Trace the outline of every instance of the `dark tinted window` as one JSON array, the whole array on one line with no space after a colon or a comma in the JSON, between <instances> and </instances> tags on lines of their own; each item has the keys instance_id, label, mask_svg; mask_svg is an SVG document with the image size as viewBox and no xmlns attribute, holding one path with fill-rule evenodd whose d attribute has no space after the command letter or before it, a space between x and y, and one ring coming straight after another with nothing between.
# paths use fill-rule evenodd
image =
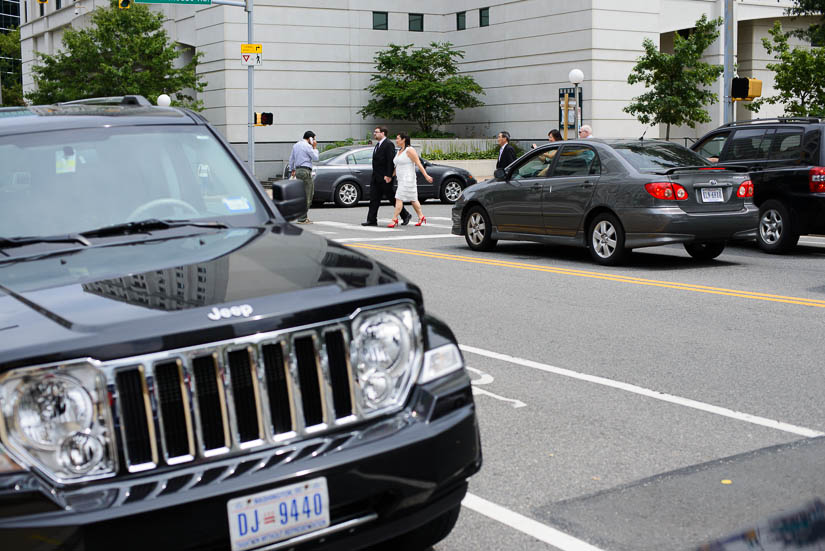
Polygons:
<instances>
[{"instance_id":1,"label":"dark tinted window","mask_svg":"<svg viewBox=\"0 0 825 551\"><path fill-rule=\"evenodd\" d=\"M616 152L630 163L633 167L642 172L660 171L682 166L706 166L710 163L697 154L677 144L658 142L660 143L635 143L614 145L613 147Z\"/></svg>"},{"instance_id":2,"label":"dark tinted window","mask_svg":"<svg viewBox=\"0 0 825 551\"><path fill-rule=\"evenodd\" d=\"M591 168L594 162L597 161L597 156L594 150L585 147L567 146L563 150L559 159L552 173L553 177L567 177L586 176L591 174Z\"/></svg>"},{"instance_id":3,"label":"dark tinted window","mask_svg":"<svg viewBox=\"0 0 825 551\"><path fill-rule=\"evenodd\" d=\"M802 128L777 128L772 139L768 157L773 160L797 160L801 158Z\"/></svg>"},{"instance_id":4,"label":"dark tinted window","mask_svg":"<svg viewBox=\"0 0 825 551\"><path fill-rule=\"evenodd\" d=\"M725 154L725 160L748 160L765 158L767 151L767 147L770 143L769 139L765 140L768 129L742 129L736 131L731 139L731 144Z\"/></svg>"},{"instance_id":5,"label":"dark tinted window","mask_svg":"<svg viewBox=\"0 0 825 551\"><path fill-rule=\"evenodd\" d=\"M489 26L489 8L481 8L479 11L479 20L480 27L484 27Z\"/></svg>"},{"instance_id":6,"label":"dark tinted window","mask_svg":"<svg viewBox=\"0 0 825 551\"><path fill-rule=\"evenodd\" d=\"M424 19L423 14L419 14L409 13L409 31L422 32L424 27L423 23Z\"/></svg>"},{"instance_id":7,"label":"dark tinted window","mask_svg":"<svg viewBox=\"0 0 825 551\"><path fill-rule=\"evenodd\" d=\"M457 30L465 30L466 28L466 12L459 12L456 14L457 26Z\"/></svg>"},{"instance_id":8,"label":"dark tinted window","mask_svg":"<svg viewBox=\"0 0 825 551\"><path fill-rule=\"evenodd\" d=\"M560 148L556 147L540 152L535 152L527 158L523 160L520 164L513 172L511 176L512 180L517 180L531 178L543 178L549 176L549 171L552 165L554 157Z\"/></svg>"},{"instance_id":9,"label":"dark tinted window","mask_svg":"<svg viewBox=\"0 0 825 551\"><path fill-rule=\"evenodd\" d=\"M717 161L730 134L728 131L723 133L717 134L704 141L696 150L699 154L706 158L714 157Z\"/></svg>"},{"instance_id":10,"label":"dark tinted window","mask_svg":"<svg viewBox=\"0 0 825 551\"><path fill-rule=\"evenodd\" d=\"M373 12L373 30L388 30L388 12Z\"/></svg>"}]
</instances>

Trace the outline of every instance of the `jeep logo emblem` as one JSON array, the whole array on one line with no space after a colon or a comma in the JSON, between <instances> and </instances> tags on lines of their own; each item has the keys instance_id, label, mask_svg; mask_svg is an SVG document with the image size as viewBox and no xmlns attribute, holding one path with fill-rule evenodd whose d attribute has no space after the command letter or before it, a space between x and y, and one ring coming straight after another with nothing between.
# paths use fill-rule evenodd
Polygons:
<instances>
[{"instance_id":1,"label":"jeep logo emblem","mask_svg":"<svg viewBox=\"0 0 825 551\"><path fill-rule=\"evenodd\" d=\"M213 307L211 312L207 314L207 315L210 320L217 321L221 319L228 319L234 317L249 317L253 312L253 308L247 304L237 306L233 306L228 308L221 308Z\"/></svg>"}]
</instances>

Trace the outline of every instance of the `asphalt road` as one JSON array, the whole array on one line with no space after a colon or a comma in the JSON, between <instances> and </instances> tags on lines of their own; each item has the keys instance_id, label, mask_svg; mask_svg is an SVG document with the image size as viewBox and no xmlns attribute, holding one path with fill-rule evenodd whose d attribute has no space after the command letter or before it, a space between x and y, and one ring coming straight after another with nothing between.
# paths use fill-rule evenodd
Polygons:
<instances>
[{"instance_id":1,"label":"asphalt road","mask_svg":"<svg viewBox=\"0 0 825 551\"><path fill-rule=\"evenodd\" d=\"M309 212L314 224L301 227L362 250L420 285L428 311L444 319L456 333L473 380L483 442L484 467L473 479L456 529L434 551L496 549L584 551L690 549L825 496L823 457L825 450L825 381L822 370L825 347L825 238L804 238L798 250L787 256L766 256L753 245L729 246L717 260L703 263L691 259L680 245L637 250L624 267L608 268L593 264L585 250L502 241L491 253L472 253L461 237L450 236L450 206L425 202L428 225L395 229L359 227L366 215L366 205L350 209L318 208ZM388 223L391 208L381 206L379 222Z\"/></svg>"}]
</instances>

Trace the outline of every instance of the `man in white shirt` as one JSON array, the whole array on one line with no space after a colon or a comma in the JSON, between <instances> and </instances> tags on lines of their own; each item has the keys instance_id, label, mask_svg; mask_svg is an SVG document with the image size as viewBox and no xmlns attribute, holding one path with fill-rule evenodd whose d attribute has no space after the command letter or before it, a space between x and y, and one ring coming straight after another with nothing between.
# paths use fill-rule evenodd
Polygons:
<instances>
[{"instance_id":1,"label":"man in white shirt","mask_svg":"<svg viewBox=\"0 0 825 551\"><path fill-rule=\"evenodd\" d=\"M593 138L592 129L590 125L582 125L579 130L579 139L588 139Z\"/></svg>"}]
</instances>

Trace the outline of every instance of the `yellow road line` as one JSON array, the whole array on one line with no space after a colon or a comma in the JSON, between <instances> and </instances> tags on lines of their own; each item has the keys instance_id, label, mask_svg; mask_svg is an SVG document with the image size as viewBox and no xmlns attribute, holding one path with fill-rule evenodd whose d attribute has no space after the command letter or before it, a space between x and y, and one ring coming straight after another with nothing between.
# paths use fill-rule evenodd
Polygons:
<instances>
[{"instance_id":1,"label":"yellow road line","mask_svg":"<svg viewBox=\"0 0 825 551\"><path fill-rule=\"evenodd\" d=\"M422 251L364 243L346 243L348 247L403 254L445 260L473 263L486 265L566 275L641 285L667 288L757 300L825 308L825 300L812 299L714 287L678 282L672 282L620 275L573 269L553 267L495 259L487 259L427 251Z\"/></svg>"}]
</instances>

